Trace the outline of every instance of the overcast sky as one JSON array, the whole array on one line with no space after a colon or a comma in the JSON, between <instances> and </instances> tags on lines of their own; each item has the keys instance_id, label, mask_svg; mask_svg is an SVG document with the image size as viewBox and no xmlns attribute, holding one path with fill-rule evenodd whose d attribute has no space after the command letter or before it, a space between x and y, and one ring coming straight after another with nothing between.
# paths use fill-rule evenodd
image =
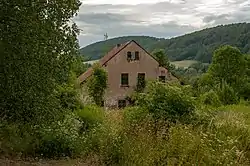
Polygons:
<instances>
[{"instance_id":1,"label":"overcast sky","mask_svg":"<svg viewBox=\"0 0 250 166\"><path fill-rule=\"evenodd\" d=\"M74 18L75 21L81 30L81 33L79 37L80 46L82 47L104 39L104 34L108 33L109 38L121 36L135 35L156 36L154 37L168 38L181 35L208 27L210 27L221 24L244 22L250 22L250 0L82 0L82 4L78 16Z\"/></svg>"}]
</instances>

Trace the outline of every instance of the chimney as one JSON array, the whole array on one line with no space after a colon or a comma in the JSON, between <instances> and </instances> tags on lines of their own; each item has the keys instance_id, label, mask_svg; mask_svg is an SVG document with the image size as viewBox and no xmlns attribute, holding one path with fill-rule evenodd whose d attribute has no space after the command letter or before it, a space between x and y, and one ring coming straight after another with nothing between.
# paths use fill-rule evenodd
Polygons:
<instances>
[{"instance_id":1,"label":"chimney","mask_svg":"<svg viewBox=\"0 0 250 166\"><path fill-rule=\"evenodd\" d=\"M121 45L122 44L117 44L117 47L120 47Z\"/></svg>"}]
</instances>

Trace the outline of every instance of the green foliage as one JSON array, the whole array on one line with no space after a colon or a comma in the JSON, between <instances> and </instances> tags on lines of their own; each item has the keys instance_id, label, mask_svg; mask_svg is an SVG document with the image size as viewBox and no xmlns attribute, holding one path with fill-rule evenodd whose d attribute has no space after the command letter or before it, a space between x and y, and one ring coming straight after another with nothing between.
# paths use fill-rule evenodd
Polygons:
<instances>
[{"instance_id":1,"label":"green foliage","mask_svg":"<svg viewBox=\"0 0 250 166\"><path fill-rule=\"evenodd\" d=\"M160 67L164 67L170 70L172 69L172 67L169 60L168 59L167 54L166 56L163 49L159 49L161 50L154 50L152 54L156 59L158 62Z\"/></svg>"},{"instance_id":2,"label":"green foliage","mask_svg":"<svg viewBox=\"0 0 250 166\"><path fill-rule=\"evenodd\" d=\"M0 151L6 155L15 155L19 154L23 157L27 156L48 158L63 157L67 156L72 157L77 156L84 153L84 148L85 138L79 134L80 127L80 123L73 114L69 114L59 121L54 122L49 125L42 125L32 126L29 124L2 124L1 127Z\"/></svg>"},{"instance_id":3,"label":"green foliage","mask_svg":"<svg viewBox=\"0 0 250 166\"><path fill-rule=\"evenodd\" d=\"M57 98L60 102L61 108L68 110L74 110L82 107L82 103L80 102L78 92L75 84L73 83L75 82L68 82L70 83L65 83L59 86L58 87L57 94ZM76 80L74 76L72 79L75 80Z\"/></svg>"},{"instance_id":4,"label":"green foliage","mask_svg":"<svg viewBox=\"0 0 250 166\"><path fill-rule=\"evenodd\" d=\"M220 101L219 97L215 91L211 90L210 91L205 93L200 96L200 100L202 104L209 105L217 107L221 105L221 101Z\"/></svg>"},{"instance_id":5,"label":"green foliage","mask_svg":"<svg viewBox=\"0 0 250 166\"><path fill-rule=\"evenodd\" d=\"M89 65L84 64L84 60L83 56L76 55L74 58L73 62L72 63L72 68L71 66L72 70L71 68L72 72L73 72L77 75L75 76L78 77L87 70L88 66Z\"/></svg>"},{"instance_id":6,"label":"green foliage","mask_svg":"<svg viewBox=\"0 0 250 166\"><path fill-rule=\"evenodd\" d=\"M103 123L105 114L104 115L104 110L98 107L94 106L85 106L84 109L78 110L77 113L78 116L81 123L82 123L81 128L81 132L85 132L89 131L94 128L102 124Z\"/></svg>"},{"instance_id":7,"label":"green foliage","mask_svg":"<svg viewBox=\"0 0 250 166\"><path fill-rule=\"evenodd\" d=\"M203 92L205 89L205 91L212 88L215 84L213 80L213 78L211 74L210 73L206 73L202 75L199 80L198 83L199 89L200 87L202 91L203 88Z\"/></svg>"},{"instance_id":8,"label":"green foliage","mask_svg":"<svg viewBox=\"0 0 250 166\"><path fill-rule=\"evenodd\" d=\"M187 94L184 93L181 88L180 88L176 86L172 86L165 84L164 84L157 82L153 82L148 84L145 94L142 94L139 99L138 104L142 107L148 110L150 114L152 114L156 119L165 118L173 121L180 120L185 117L186 117L190 116L193 112L195 108L193 99Z\"/></svg>"},{"instance_id":9,"label":"green foliage","mask_svg":"<svg viewBox=\"0 0 250 166\"><path fill-rule=\"evenodd\" d=\"M38 144L34 150L36 155L37 155L48 158L63 157L67 156L70 157L75 157L80 155L84 153L85 147L84 148L85 138L83 137L79 134L80 126L80 122L76 119L77 117L73 114L69 114L61 121L54 123L51 125L42 127L35 132L37 134L35 138L39 138L38 143Z\"/></svg>"},{"instance_id":10,"label":"green foliage","mask_svg":"<svg viewBox=\"0 0 250 166\"><path fill-rule=\"evenodd\" d=\"M130 125L137 124L138 124L144 121L147 117L149 114L149 112L145 109L141 107L129 107L124 110L124 122Z\"/></svg>"},{"instance_id":11,"label":"green foliage","mask_svg":"<svg viewBox=\"0 0 250 166\"><path fill-rule=\"evenodd\" d=\"M1 57L0 64L1 68L0 77L1 81L0 86L0 104L1 116L10 121L41 123L54 121L61 111L60 103L56 98L56 89L59 84L67 82L69 74L70 66L72 62L73 56L78 54L79 46L78 47L77 36L78 30L76 24L68 24L76 13L80 5L80 0L59 1L55 0L45 1L0 1L0 49Z\"/></svg>"},{"instance_id":12,"label":"green foliage","mask_svg":"<svg viewBox=\"0 0 250 166\"><path fill-rule=\"evenodd\" d=\"M250 53L250 32L249 34L250 24L248 23L240 23L238 24L221 25L213 28L209 28L199 31L170 39L160 39L151 37L143 36L136 36L120 37L92 44L80 50L81 54L92 60L100 59L101 56L107 52L118 43L124 43L131 40L134 40L141 44L144 48L150 52L156 49L164 49L164 52L168 55L170 60L172 61L193 60L197 60L203 62L209 63L212 59L212 55L215 49L226 44L238 47L243 53Z\"/></svg>"},{"instance_id":13,"label":"green foliage","mask_svg":"<svg viewBox=\"0 0 250 166\"><path fill-rule=\"evenodd\" d=\"M239 102L239 98L237 94L233 88L228 84L224 81L217 87L217 93L221 102L225 105L236 104Z\"/></svg>"},{"instance_id":14,"label":"green foliage","mask_svg":"<svg viewBox=\"0 0 250 166\"><path fill-rule=\"evenodd\" d=\"M94 66L93 67L93 71L92 75L88 80L87 84L88 90L89 95L90 95L98 106L102 106L104 99L105 91L107 87L107 75L106 71L97 64Z\"/></svg>"},{"instance_id":15,"label":"green foliage","mask_svg":"<svg viewBox=\"0 0 250 166\"><path fill-rule=\"evenodd\" d=\"M246 55L244 56L245 60L246 66L245 72L246 71L245 77L244 77L242 82L244 83L239 87L238 88L238 89L240 96L241 97L246 100L250 100L250 55Z\"/></svg>"},{"instance_id":16,"label":"green foliage","mask_svg":"<svg viewBox=\"0 0 250 166\"><path fill-rule=\"evenodd\" d=\"M146 82L145 78L139 77L138 78L138 79L135 91L139 93L144 91L144 90L146 86Z\"/></svg>"},{"instance_id":17,"label":"green foliage","mask_svg":"<svg viewBox=\"0 0 250 166\"><path fill-rule=\"evenodd\" d=\"M140 124L131 128L129 126L125 126L125 130L124 134L113 135L112 140L112 144L108 146L103 146L104 158L104 165L164 165L167 163L170 165L237 165L248 165L250 161L250 153L248 148L250 135L249 125L244 121L246 120L242 113L238 113L229 108L225 108L225 111L221 111L217 110L213 116L207 117L208 118L209 125L200 124L198 125L188 124L190 125L179 124L171 125L166 122L159 122L155 123L152 119L148 119ZM133 111L133 108L129 108L129 112ZM138 109L134 107L135 111Z\"/></svg>"},{"instance_id":18,"label":"green foliage","mask_svg":"<svg viewBox=\"0 0 250 166\"><path fill-rule=\"evenodd\" d=\"M213 62L210 66L208 72L211 76L215 82L220 83L224 80L225 81L230 85L234 87L234 88L239 87L245 75L245 64L244 57L238 49L230 46L223 46L215 51L213 58Z\"/></svg>"}]
</instances>

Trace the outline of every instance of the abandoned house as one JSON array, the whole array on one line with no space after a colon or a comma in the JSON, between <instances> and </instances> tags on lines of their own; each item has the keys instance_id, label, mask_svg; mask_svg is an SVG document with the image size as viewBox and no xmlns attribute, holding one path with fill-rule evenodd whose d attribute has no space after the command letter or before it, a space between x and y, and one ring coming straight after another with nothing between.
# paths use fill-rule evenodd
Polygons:
<instances>
[{"instance_id":1,"label":"abandoned house","mask_svg":"<svg viewBox=\"0 0 250 166\"><path fill-rule=\"evenodd\" d=\"M101 59L99 60L99 64L107 71L108 77L108 87L106 91L104 104L106 108L107 107L112 108L123 107L130 103L126 100L128 95L132 93L139 84L138 83L139 80L156 80L158 79L164 82L167 81L171 81L176 80L166 68L160 67L158 62L142 47L135 41L133 40L123 44L118 44L109 52ZM91 75L94 69L90 68L85 72L79 78L80 83L84 83Z\"/></svg>"}]
</instances>

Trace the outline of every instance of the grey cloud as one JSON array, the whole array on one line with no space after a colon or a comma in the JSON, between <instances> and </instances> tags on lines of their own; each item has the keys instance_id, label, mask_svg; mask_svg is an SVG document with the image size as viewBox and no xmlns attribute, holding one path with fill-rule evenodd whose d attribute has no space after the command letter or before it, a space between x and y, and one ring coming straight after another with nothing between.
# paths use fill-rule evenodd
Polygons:
<instances>
[{"instance_id":1,"label":"grey cloud","mask_svg":"<svg viewBox=\"0 0 250 166\"><path fill-rule=\"evenodd\" d=\"M89 24L108 24L106 23L110 24L126 20L126 17L125 16L120 14L104 13L91 13L89 14L79 14L77 18L74 20L78 21L82 21Z\"/></svg>"},{"instance_id":2,"label":"grey cloud","mask_svg":"<svg viewBox=\"0 0 250 166\"><path fill-rule=\"evenodd\" d=\"M205 23L209 23L213 21L215 21L219 23L220 22L225 22L223 21L228 20L229 14L223 14L219 15L209 15L204 17L203 20Z\"/></svg>"},{"instance_id":3,"label":"grey cloud","mask_svg":"<svg viewBox=\"0 0 250 166\"><path fill-rule=\"evenodd\" d=\"M235 11L227 14L214 15L216 14L211 15L211 14L204 17L203 20L205 23L209 23L213 22L212 26L213 25L224 24L234 23L243 22L250 22L250 3L246 5L238 8L239 9ZM233 3L235 4L237 3L238 5L243 3L245 1L241 0L243 1L238 1Z\"/></svg>"},{"instance_id":4,"label":"grey cloud","mask_svg":"<svg viewBox=\"0 0 250 166\"><path fill-rule=\"evenodd\" d=\"M196 10L197 6L201 4L201 0L187 0L178 4L176 3L164 2L153 4L127 5L82 5L78 16L74 19L82 31L79 37L80 45L83 46L98 41L103 40L103 34L107 32L110 37L114 37L130 35L142 35L159 37L163 38L167 38L180 35L204 28L205 27L214 26L220 24L224 24L238 22L250 22L250 4L244 3L248 1L246 0L228 1L223 4L224 9L227 7L235 9L234 11L220 11L220 14L216 14L215 10L213 14L205 11ZM169 20L162 23L153 23L148 19L153 15L160 15L167 16ZM190 21L190 25L182 25L176 19L176 15L189 16L196 19ZM201 20L205 24L200 27L193 27L192 24L195 20Z\"/></svg>"}]
</instances>

